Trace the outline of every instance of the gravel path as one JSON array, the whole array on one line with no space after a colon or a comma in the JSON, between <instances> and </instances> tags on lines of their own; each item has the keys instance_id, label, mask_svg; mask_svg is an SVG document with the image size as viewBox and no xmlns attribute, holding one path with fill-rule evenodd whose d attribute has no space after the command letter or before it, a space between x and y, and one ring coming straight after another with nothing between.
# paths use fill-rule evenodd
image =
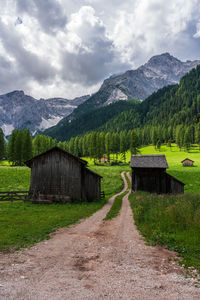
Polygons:
<instances>
[{"instance_id":1,"label":"gravel path","mask_svg":"<svg viewBox=\"0 0 200 300\"><path fill-rule=\"evenodd\" d=\"M122 299L146 300L157 299L162 300L169 299L184 300L200 299L200 289L194 287L191 281L183 277L181 268L173 261L167 259L177 254L161 248L146 246L134 225L132 213L128 200L128 194L123 199L123 203L120 215L111 221L102 221L112 204L114 197L112 197L104 207L89 218L76 225L60 230L52 236L50 240L39 243L32 248L23 250L17 253L0 256L0 299L21 300L25 299L38 300L52 300L107 299L117 300ZM121 193L127 189L127 183L122 172L122 177L124 181L124 188Z\"/></svg>"}]
</instances>

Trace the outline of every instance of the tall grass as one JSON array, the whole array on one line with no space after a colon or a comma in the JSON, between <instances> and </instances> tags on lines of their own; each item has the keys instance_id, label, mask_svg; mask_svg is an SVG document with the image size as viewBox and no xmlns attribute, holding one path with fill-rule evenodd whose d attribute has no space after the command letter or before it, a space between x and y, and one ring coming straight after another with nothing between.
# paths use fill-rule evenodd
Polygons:
<instances>
[{"instance_id":1,"label":"tall grass","mask_svg":"<svg viewBox=\"0 0 200 300\"><path fill-rule=\"evenodd\" d=\"M193 266L200 270L200 195L194 195L190 194L182 195L159 195L140 192L132 194L129 197L136 224L141 232L145 237L147 241L154 244L165 245L168 249L177 251L183 259L183 263L187 266Z\"/></svg>"}]
</instances>

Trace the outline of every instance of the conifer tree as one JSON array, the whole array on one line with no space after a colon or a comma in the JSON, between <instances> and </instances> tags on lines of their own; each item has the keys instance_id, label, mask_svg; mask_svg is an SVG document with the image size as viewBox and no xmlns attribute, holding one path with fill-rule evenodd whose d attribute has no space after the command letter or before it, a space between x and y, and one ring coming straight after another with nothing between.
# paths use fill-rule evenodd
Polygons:
<instances>
[{"instance_id":1,"label":"conifer tree","mask_svg":"<svg viewBox=\"0 0 200 300\"><path fill-rule=\"evenodd\" d=\"M189 152L191 145L191 139L190 132L190 128L187 128L185 132L184 139L184 146L186 151Z\"/></svg>"},{"instance_id":2,"label":"conifer tree","mask_svg":"<svg viewBox=\"0 0 200 300\"><path fill-rule=\"evenodd\" d=\"M108 133L106 133L105 138L105 149L108 161L110 160L111 146L111 135L108 131Z\"/></svg>"},{"instance_id":3,"label":"conifer tree","mask_svg":"<svg viewBox=\"0 0 200 300\"><path fill-rule=\"evenodd\" d=\"M10 163L15 164L16 160L16 150L15 152L16 139L18 130L14 129L16 130L13 130L8 140L7 153L8 159Z\"/></svg>"},{"instance_id":4,"label":"conifer tree","mask_svg":"<svg viewBox=\"0 0 200 300\"><path fill-rule=\"evenodd\" d=\"M5 142L3 130L0 128L0 161L5 155Z\"/></svg>"},{"instance_id":5,"label":"conifer tree","mask_svg":"<svg viewBox=\"0 0 200 300\"><path fill-rule=\"evenodd\" d=\"M125 132L122 132L121 130L120 135L120 152L122 156L122 158L124 161L125 163L126 161L126 137Z\"/></svg>"},{"instance_id":6,"label":"conifer tree","mask_svg":"<svg viewBox=\"0 0 200 300\"><path fill-rule=\"evenodd\" d=\"M139 140L137 135L135 131L136 130L132 130L130 137L130 148L131 154L137 155L139 152Z\"/></svg>"},{"instance_id":7,"label":"conifer tree","mask_svg":"<svg viewBox=\"0 0 200 300\"><path fill-rule=\"evenodd\" d=\"M23 143L22 150L22 158L23 162L32 158L33 154L32 147L32 138L30 132L30 131L31 130L27 129L22 132Z\"/></svg>"}]
</instances>

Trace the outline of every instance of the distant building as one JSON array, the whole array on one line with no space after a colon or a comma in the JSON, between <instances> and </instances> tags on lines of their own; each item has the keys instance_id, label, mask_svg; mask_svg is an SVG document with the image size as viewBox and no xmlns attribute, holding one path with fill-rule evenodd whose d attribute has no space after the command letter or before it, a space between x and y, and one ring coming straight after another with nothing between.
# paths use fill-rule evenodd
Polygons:
<instances>
[{"instance_id":1,"label":"distant building","mask_svg":"<svg viewBox=\"0 0 200 300\"><path fill-rule=\"evenodd\" d=\"M193 166L194 162L194 161L188 158L187 158L182 161L181 162L184 167L186 166L190 167Z\"/></svg>"},{"instance_id":2,"label":"distant building","mask_svg":"<svg viewBox=\"0 0 200 300\"><path fill-rule=\"evenodd\" d=\"M99 162L103 162L104 163L109 161L107 157L103 157L99 159Z\"/></svg>"},{"instance_id":3,"label":"distant building","mask_svg":"<svg viewBox=\"0 0 200 300\"><path fill-rule=\"evenodd\" d=\"M33 202L39 203L62 202L67 202L73 200L81 200L94 201L100 199L101 189L101 176L95 173L87 168L87 162L57 147L53 147L53 148L25 162L27 166L31 168L31 182L29 192L30 197Z\"/></svg>"},{"instance_id":4,"label":"distant building","mask_svg":"<svg viewBox=\"0 0 200 300\"><path fill-rule=\"evenodd\" d=\"M132 191L138 191L138 190L151 192L152 193L184 193L184 183L183 183L172 176L166 173L168 166L165 155L135 155L131 157L131 161L130 165L132 169Z\"/></svg>"}]
</instances>

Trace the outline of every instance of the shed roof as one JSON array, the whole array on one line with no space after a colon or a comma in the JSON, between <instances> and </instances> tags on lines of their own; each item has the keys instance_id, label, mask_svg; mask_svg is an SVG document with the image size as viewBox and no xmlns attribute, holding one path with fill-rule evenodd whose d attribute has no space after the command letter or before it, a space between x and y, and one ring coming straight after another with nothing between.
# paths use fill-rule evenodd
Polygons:
<instances>
[{"instance_id":1,"label":"shed roof","mask_svg":"<svg viewBox=\"0 0 200 300\"><path fill-rule=\"evenodd\" d=\"M164 169L168 168L168 166L165 155L134 155L131 157L131 161L130 166L133 168L160 168Z\"/></svg>"},{"instance_id":2,"label":"shed roof","mask_svg":"<svg viewBox=\"0 0 200 300\"><path fill-rule=\"evenodd\" d=\"M194 161L188 158L186 158L182 161L180 162L182 163L187 160L192 161L190 162L194 162Z\"/></svg>"},{"instance_id":3,"label":"shed roof","mask_svg":"<svg viewBox=\"0 0 200 300\"><path fill-rule=\"evenodd\" d=\"M25 163L28 167L32 167L31 166L34 160L36 160L41 157L46 155L51 152L59 152L63 154L64 155L70 156L72 157L81 163L81 164L86 165L87 165L87 161L81 159L62 149L56 146L36 156L29 160L25 161Z\"/></svg>"}]
</instances>

